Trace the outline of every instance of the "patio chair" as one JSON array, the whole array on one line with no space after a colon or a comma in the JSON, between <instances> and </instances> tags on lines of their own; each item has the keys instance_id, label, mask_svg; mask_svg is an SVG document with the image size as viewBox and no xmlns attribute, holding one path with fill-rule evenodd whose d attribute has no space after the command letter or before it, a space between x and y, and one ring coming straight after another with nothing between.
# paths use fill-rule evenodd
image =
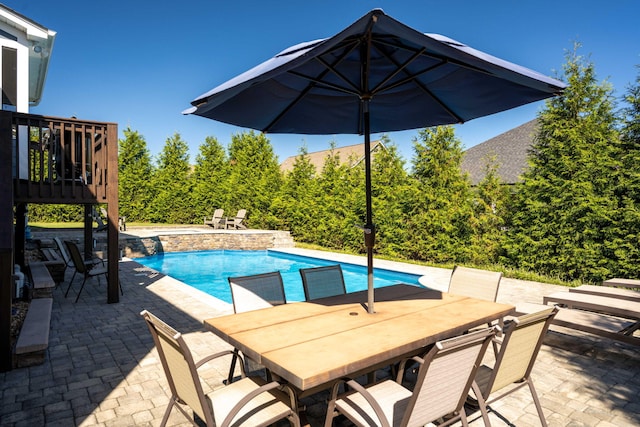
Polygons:
<instances>
[{"instance_id":1,"label":"patio chair","mask_svg":"<svg viewBox=\"0 0 640 427\"><path fill-rule=\"evenodd\" d=\"M240 277L228 277L232 295L232 299L235 313L244 312L277 305L286 304L286 299L282 277L280 271L272 272Z\"/></svg>"},{"instance_id":2,"label":"patio chair","mask_svg":"<svg viewBox=\"0 0 640 427\"><path fill-rule=\"evenodd\" d=\"M409 360L416 362L420 365L415 386L412 391L402 385L402 374L404 370L404 361L395 381L391 379L364 387L359 383L350 379L339 382L333 386L324 427L330 427L335 416L342 414L357 426L399 427L410 426L422 426L443 418L442 426L461 421L463 426L468 426L464 404L477 370L487 349L490 340L494 337L497 326L438 342L430 348L423 358L415 357ZM339 397L338 389L344 382L350 389Z\"/></svg>"},{"instance_id":3,"label":"patio chair","mask_svg":"<svg viewBox=\"0 0 640 427\"><path fill-rule=\"evenodd\" d=\"M224 229L226 225L225 224L225 218L223 217L224 213L223 209L216 209L213 215L210 220L205 217L204 220L204 224L212 227L215 229Z\"/></svg>"},{"instance_id":4,"label":"patio chair","mask_svg":"<svg viewBox=\"0 0 640 427\"><path fill-rule=\"evenodd\" d=\"M448 292L454 294L466 296L473 298L491 301L496 301L502 274L501 272L496 272L459 266L455 266L451 275ZM497 354L497 347L494 342L493 347L494 353ZM504 326L501 318L498 322L500 327ZM491 321L488 325L492 325Z\"/></svg>"},{"instance_id":5,"label":"patio chair","mask_svg":"<svg viewBox=\"0 0 640 427\"><path fill-rule=\"evenodd\" d=\"M81 287L77 295L75 302L77 302L88 278L96 277L99 283L99 276L104 275L107 279L107 268L103 266L89 266L84 260L77 245L73 242L69 241L65 241L68 250L75 269L74 275L71 280L65 293L65 298L66 298L73 283L73 279L76 273L81 273L84 277Z\"/></svg>"},{"instance_id":6,"label":"patio chair","mask_svg":"<svg viewBox=\"0 0 640 427\"><path fill-rule=\"evenodd\" d=\"M196 363L181 334L145 309L140 314L145 320L153 338L171 393L170 400L160 426L165 426L172 410L175 406L193 425L198 425L183 406L187 406L209 427L247 426L252 427L271 425L279 420L288 419L293 426L299 426L300 422L296 411L296 401L293 393L287 386L283 386L276 382L265 383L259 378L247 378L242 370L241 379L224 387L215 389L211 393L205 394L202 382L197 370L206 363L234 354L228 350L209 355Z\"/></svg>"},{"instance_id":7,"label":"patio chair","mask_svg":"<svg viewBox=\"0 0 640 427\"><path fill-rule=\"evenodd\" d=\"M532 381L531 374L537 356L547 331L558 310L557 306L544 310L518 317L506 324L500 344L500 350L492 367L485 365L481 366L477 373L473 389L486 426L490 426L488 415L488 405L504 397L525 386L529 387L542 426L547 426L543 411ZM490 397L495 393L506 388L508 389L495 397Z\"/></svg>"},{"instance_id":8,"label":"patio chair","mask_svg":"<svg viewBox=\"0 0 640 427\"><path fill-rule=\"evenodd\" d=\"M107 224L105 224L101 216L95 209L96 208L92 208L92 215L94 220L96 221L97 225L95 232L99 232L103 231L107 229ZM100 210L104 211L104 208ZM105 218L107 217L105 213Z\"/></svg>"},{"instance_id":9,"label":"patio chair","mask_svg":"<svg viewBox=\"0 0 640 427\"><path fill-rule=\"evenodd\" d=\"M465 267L459 266L455 266L451 275L448 292L454 294L462 295L474 298L491 301L496 301L497 296L502 274L501 272L495 272Z\"/></svg>"},{"instance_id":10,"label":"patio chair","mask_svg":"<svg viewBox=\"0 0 640 427\"><path fill-rule=\"evenodd\" d=\"M307 301L331 296L345 294L346 290L343 274L340 264L310 268L300 269L299 271L302 278L304 293Z\"/></svg>"},{"instance_id":11,"label":"patio chair","mask_svg":"<svg viewBox=\"0 0 640 427\"><path fill-rule=\"evenodd\" d=\"M71 281L75 279L77 272L75 269L73 261L59 237L54 237L53 239L61 256L67 267L74 268L74 272L72 276ZM89 260L84 260L84 264L89 268L91 268L96 265L100 264L104 266L105 264L105 259L94 257Z\"/></svg>"},{"instance_id":12,"label":"patio chair","mask_svg":"<svg viewBox=\"0 0 640 427\"><path fill-rule=\"evenodd\" d=\"M286 304L286 299L282 277L280 271L272 272L253 275L236 277L228 277L229 284L231 289L232 299L235 314L269 307L277 305ZM250 372L264 369L263 366L245 357L246 361L246 369ZM235 349L231 364L228 378L228 382L231 382L238 357L239 350ZM270 374L267 373L268 379Z\"/></svg>"},{"instance_id":13,"label":"patio chair","mask_svg":"<svg viewBox=\"0 0 640 427\"><path fill-rule=\"evenodd\" d=\"M239 209L235 217L229 218L226 219L226 228L237 229L245 229L247 228L244 222L247 213L246 209Z\"/></svg>"}]
</instances>

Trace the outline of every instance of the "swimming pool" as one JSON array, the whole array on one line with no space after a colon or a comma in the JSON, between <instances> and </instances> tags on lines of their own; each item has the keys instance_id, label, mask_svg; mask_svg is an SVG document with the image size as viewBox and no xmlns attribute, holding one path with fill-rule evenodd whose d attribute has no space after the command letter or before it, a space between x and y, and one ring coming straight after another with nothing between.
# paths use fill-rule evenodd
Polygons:
<instances>
[{"instance_id":1,"label":"swimming pool","mask_svg":"<svg viewBox=\"0 0 640 427\"><path fill-rule=\"evenodd\" d=\"M139 263L176 279L228 303L232 302L228 281L228 277L249 275L277 271L281 272L283 279L287 301L304 301L304 293L298 269L335 264L337 262L265 250L257 251L233 250L208 250L210 251L172 252L136 259ZM367 289L367 267L341 262L347 293ZM420 286L418 280L421 276L381 269L374 269L374 288L401 283L414 284Z\"/></svg>"}]
</instances>

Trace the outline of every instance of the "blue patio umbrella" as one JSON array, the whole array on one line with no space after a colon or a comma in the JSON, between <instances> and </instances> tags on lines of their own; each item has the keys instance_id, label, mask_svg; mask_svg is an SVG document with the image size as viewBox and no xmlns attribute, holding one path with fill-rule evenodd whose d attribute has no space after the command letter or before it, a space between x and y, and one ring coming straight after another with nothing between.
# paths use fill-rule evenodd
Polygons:
<instances>
[{"instance_id":1,"label":"blue patio umbrella","mask_svg":"<svg viewBox=\"0 0 640 427\"><path fill-rule=\"evenodd\" d=\"M192 107L183 112L269 133L326 134L359 134L364 136L365 158L366 222L364 229L368 263L368 312L374 313L373 268L373 249L375 241L375 228L372 220L371 195L370 133L397 131L464 122L560 94L565 87L564 83L523 67L492 56L444 36L419 32L392 18L379 9L374 9L333 37L294 45L259 65L203 94L191 102Z\"/></svg>"}]
</instances>

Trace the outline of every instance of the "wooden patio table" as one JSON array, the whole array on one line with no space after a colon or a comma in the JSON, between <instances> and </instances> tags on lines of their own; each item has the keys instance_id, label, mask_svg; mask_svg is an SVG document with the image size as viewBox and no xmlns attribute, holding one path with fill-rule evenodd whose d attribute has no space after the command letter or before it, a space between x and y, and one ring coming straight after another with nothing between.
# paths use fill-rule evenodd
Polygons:
<instances>
[{"instance_id":1,"label":"wooden patio table","mask_svg":"<svg viewBox=\"0 0 640 427\"><path fill-rule=\"evenodd\" d=\"M512 313L514 306L454 295L410 285L395 285L376 289L376 313L368 314L365 303L367 296L365 291L305 302L296 302L269 308L208 319L204 321L205 327L289 383L300 396L330 387L335 381L345 376L358 376L397 361L404 357L426 351L425 347L439 340L461 334L468 330Z\"/></svg>"}]
</instances>

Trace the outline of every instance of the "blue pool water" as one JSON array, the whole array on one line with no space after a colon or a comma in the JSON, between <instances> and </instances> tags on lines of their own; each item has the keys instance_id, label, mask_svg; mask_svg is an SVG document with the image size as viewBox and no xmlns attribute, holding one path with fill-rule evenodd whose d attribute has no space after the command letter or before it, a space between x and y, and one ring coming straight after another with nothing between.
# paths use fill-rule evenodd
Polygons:
<instances>
[{"instance_id":1,"label":"blue pool water","mask_svg":"<svg viewBox=\"0 0 640 427\"><path fill-rule=\"evenodd\" d=\"M304 293L298 269L336 264L336 262L313 258L268 251L218 250L168 253L135 259L141 264L172 277L228 303L232 302L227 277L249 275L277 271L281 272L283 279L287 301L304 301ZM367 289L367 268L341 262L347 293ZM374 288L403 283L419 285L419 276L382 269L374 269Z\"/></svg>"}]
</instances>

